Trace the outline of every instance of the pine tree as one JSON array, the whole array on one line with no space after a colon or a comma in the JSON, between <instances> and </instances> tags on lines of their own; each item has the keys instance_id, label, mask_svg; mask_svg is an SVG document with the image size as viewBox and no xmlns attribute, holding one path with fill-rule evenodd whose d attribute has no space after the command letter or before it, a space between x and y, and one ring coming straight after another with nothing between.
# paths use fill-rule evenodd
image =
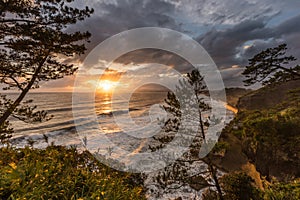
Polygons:
<instances>
[{"instance_id":1,"label":"pine tree","mask_svg":"<svg viewBox=\"0 0 300 200\"><path fill-rule=\"evenodd\" d=\"M174 139L175 135L178 131L182 131L186 135L193 138L188 151L181 157L163 169L153 178L153 182L166 192L186 186L188 186L198 191L202 189L214 187L218 192L218 196L223 200L221 189L218 178L218 169L211 161L210 155L205 158L199 158L199 151L202 145L206 145L210 142L206 140L205 135L207 128L214 119L211 117L206 117L205 113L211 110L210 106L205 101L205 95L208 94L207 88L203 80L203 77L198 70L194 70L190 73L188 73L186 79L182 79L176 87L176 94L172 92L168 92L163 108L167 112L169 117L163 125L163 132L153 137L159 144L149 146L152 152L157 151L163 148ZM180 129L182 121L183 112L190 112L189 120L198 125L198 127L184 127L184 130ZM193 112L194 107L191 103L189 91L188 87L192 87L191 92L195 95L197 105L196 112ZM196 164L205 163L206 167L204 168ZM196 134L192 133L197 129ZM195 169L195 167L199 167L199 169ZM178 98L179 95L180 101Z\"/></svg>"},{"instance_id":2,"label":"pine tree","mask_svg":"<svg viewBox=\"0 0 300 200\"><path fill-rule=\"evenodd\" d=\"M81 21L90 16L93 12L91 8L79 9L68 5L75 0L36 0L32 1L26 0L0 0L0 83L4 86L4 90L15 89L19 91L18 97L13 101L9 99L4 95L1 95L0 107L0 124L1 132L11 133L8 120L10 116L26 122L40 121L49 119L44 111L36 111L35 106L31 107L28 103L21 105L24 98L30 90L39 87L40 82L58 79L71 75L75 72L77 68L71 64L66 63L61 60L76 55L84 54L85 46L81 41L86 40L90 37L90 33L86 32L77 32L71 33L67 31L69 26Z\"/></svg>"},{"instance_id":3,"label":"pine tree","mask_svg":"<svg viewBox=\"0 0 300 200\"><path fill-rule=\"evenodd\" d=\"M286 56L287 46L286 44L282 44L274 48L269 48L261 52L253 57L254 58L249 59L249 64L246 68L243 73L247 79L243 81L247 87L256 83L261 83L264 85L281 82L285 82L291 80L300 79L300 66L298 65L290 67L290 63L297 60L294 56Z\"/></svg>"}]
</instances>

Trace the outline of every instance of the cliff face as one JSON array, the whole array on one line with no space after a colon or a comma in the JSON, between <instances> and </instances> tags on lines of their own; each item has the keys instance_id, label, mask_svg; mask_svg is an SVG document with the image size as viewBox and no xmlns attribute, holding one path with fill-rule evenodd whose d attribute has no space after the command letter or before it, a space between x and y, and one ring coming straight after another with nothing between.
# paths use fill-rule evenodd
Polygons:
<instances>
[{"instance_id":1,"label":"cliff face","mask_svg":"<svg viewBox=\"0 0 300 200\"><path fill-rule=\"evenodd\" d=\"M237 149L236 144L234 145L231 141L233 137L238 139L240 146L240 153L246 156L248 160L252 163L260 174L270 180L273 176L282 181L300 177L300 100L300 80L288 82L281 84L265 87L247 94L240 98L237 106L239 111L236 117L222 133L222 140L227 141L231 147ZM229 150L227 156L225 153L225 159L229 156L232 150Z\"/></svg>"},{"instance_id":2,"label":"cliff face","mask_svg":"<svg viewBox=\"0 0 300 200\"><path fill-rule=\"evenodd\" d=\"M245 96L245 95L250 93L251 91L252 93L252 90L243 88L226 88L226 93L227 103L232 106L235 107L237 107L238 102L240 98L240 97Z\"/></svg>"}]
</instances>

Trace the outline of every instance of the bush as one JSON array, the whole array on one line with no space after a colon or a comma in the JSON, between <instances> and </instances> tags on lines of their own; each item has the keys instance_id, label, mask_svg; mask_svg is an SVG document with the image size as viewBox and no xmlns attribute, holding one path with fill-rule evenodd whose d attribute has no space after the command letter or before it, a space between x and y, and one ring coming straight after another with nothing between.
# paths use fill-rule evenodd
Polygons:
<instances>
[{"instance_id":1,"label":"bush","mask_svg":"<svg viewBox=\"0 0 300 200\"><path fill-rule=\"evenodd\" d=\"M295 180L289 183L281 183L283 182L274 183L268 187L268 188L265 192L264 199L267 200L299 200L300 198L300 179L296 180Z\"/></svg>"},{"instance_id":2,"label":"bush","mask_svg":"<svg viewBox=\"0 0 300 200\"><path fill-rule=\"evenodd\" d=\"M97 161L90 153L85 151L80 153L74 148L69 148L58 146L50 146L45 149L33 149L28 147L21 149L16 149L9 147L0 149L0 199L57 199L61 200L66 199L138 199L145 199L141 185L133 185L132 175L128 173L119 172L104 165Z\"/></svg>"},{"instance_id":3,"label":"bush","mask_svg":"<svg viewBox=\"0 0 300 200\"><path fill-rule=\"evenodd\" d=\"M234 200L250 200L250 199L254 200L258 200L262 199L262 195L261 191L254 186L254 180L250 177L244 173L232 173L230 174L225 175L221 178L221 182L222 188L225 194L223 199Z\"/></svg>"}]
</instances>

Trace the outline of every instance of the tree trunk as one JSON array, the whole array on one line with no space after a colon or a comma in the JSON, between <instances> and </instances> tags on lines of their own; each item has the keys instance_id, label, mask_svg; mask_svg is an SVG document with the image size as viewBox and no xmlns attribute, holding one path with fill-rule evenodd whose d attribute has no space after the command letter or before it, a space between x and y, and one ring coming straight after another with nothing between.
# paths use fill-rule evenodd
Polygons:
<instances>
[{"instance_id":1,"label":"tree trunk","mask_svg":"<svg viewBox=\"0 0 300 200\"><path fill-rule=\"evenodd\" d=\"M202 117L202 113L200 109L201 108L198 108L199 120L201 131L201 132L204 142L206 142L206 140L205 135L203 122ZM198 105L200 100L196 90L195 91L197 101Z\"/></svg>"},{"instance_id":2,"label":"tree trunk","mask_svg":"<svg viewBox=\"0 0 300 200\"><path fill-rule=\"evenodd\" d=\"M0 118L0 123L1 125L5 123L5 122L8 118L22 101L33 85L37 78L42 68L48 57L49 53L48 53L39 64L38 67L32 77L30 81L24 90L23 89L19 96L14 102L4 113Z\"/></svg>"},{"instance_id":3,"label":"tree trunk","mask_svg":"<svg viewBox=\"0 0 300 200\"><path fill-rule=\"evenodd\" d=\"M217 176L216 174L216 170L214 168L212 164L209 164L209 167L211 171L212 177L214 179L216 188L218 193L219 197L220 200L224 200L222 193L221 187Z\"/></svg>"}]
</instances>

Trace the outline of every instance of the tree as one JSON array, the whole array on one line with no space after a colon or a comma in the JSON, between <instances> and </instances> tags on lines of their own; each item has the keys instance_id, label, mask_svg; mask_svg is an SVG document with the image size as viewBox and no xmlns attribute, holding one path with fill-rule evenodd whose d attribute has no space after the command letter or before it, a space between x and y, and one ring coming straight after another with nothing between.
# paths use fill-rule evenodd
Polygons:
<instances>
[{"instance_id":1,"label":"tree","mask_svg":"<svg viewBox=\"0 0 300 200\"><path fill-rule=\"evenodd\" d=\"M209 143L205 136L205 132L210 123L217 123L218 119L214 119L213 117L207 117L203 114L211 110L210 106L205 101L204 95L207 94L207 88L203 80L203 77L198 70L194 70L190 73L188 73L186 78L180 81L176 88L176 94L172 92L168 92L163 108L167 112L169 117L163 125L163 132L153 137L158 143L150 146L151 151L156 151L161 149L174 139L176 132L181 131L185 136L193 138L188 151L181 157L156 174L153 179L154 184L167 192L187 186L197 191L203 189L212 187L217 190L217 194L221 200L223 199L221 188L218 178L218 170L211 160L210 155L205 158L199 158L200 147ZM182 122L183 113L186 109L190 114L188 117L190 121L194 121L199 127L184 127L184 130L178 130ZM192 92L196 99L196 112L191 110L195 108L190 102L191 100L188 87L192 87L191 93ZM207 166L206 168L202 168L199 164L204 162ZM181 102L179 101L178 96L180 97ZM199 130L194 134L195 130ZM198 117L193 116L198 114ZM199 170L194 168L199 167ZM216 151L217 147L213 149Z\"/></svg>"},{"instance_id":2,"label":"tree","mask_svg":"<svg viewBox=\"0 0 300 200\"><path fill-rule=\"evenodd\" d=\"M0 105L0 127L2 132L8 129L8 119L10 116L15 117L25 122L40 121L47 118L45 112L41 111L35 111L35 107L31 107L27 104L21 106L21 103L28 92L32 89L38 88L41 81L46 81L59 79L72 74L76 71L76 67L63 61L65 58L83 54L86 49L84 44L79 41L86 40L90 37L90 33L86 32L79 32L69 33L68 27L90 16L94 11L87 7L83 9L74 8L67 4L71 3L75 0L36 0L32 1L26 0L1 0L0 3L0 63L0 84L5 86L3 90L16 89L20 92L18 96L14 101L7 99L3 94Z\"/></svg>"},{"instance_id":3,"label":"tree","mask_svg":"<svg viewBox=\"0 0 300 200\"><path fill-rule=\"evenodd\" d=\"M281 82L285 82L291 80L300 79L300 66L298 65L291 67L290 61L296 61L296 58L292 56L286 56L287 44L282 44L274 48L269 48L261 52L253 57L254 58L249 59L249 64L246 68L243 73L247 79L244 82L246 86L252 85L256 83L262 83L263 85L267 85L273 83Z\"/></svg>"},{"instance_id":4,"label":"tree","mask_svg":"<svg viewBox=\"0 0 300 200\"><path fill-rule=\"evenodd\" d=\"M254 186L254 180L246 174L243 172L234 172L227 174L220 178L220 183L222 187L223 192L224 192L223 196L224 200L258 200L263 199L263 192ZM211 190L207 190L202 194L202 198L205 200L218 200L220 199L215 191Z\"/></svg>"},{"instance_id":5,"label":"tree","mask_svg":"<svg viewBox=\"0 0 300 200\"><path fill-rule=\"evenodd\" d=\"M249 199L257 200L262 199L262 195L259 189L257 189L254 185L254 180L246 174L242 172L238 172L240 173L233 173L225 175L221 178L221 182L222 188L224 192L225 193L224 198L230 200L251 200Z\"/></svg>"}]
</instances>

